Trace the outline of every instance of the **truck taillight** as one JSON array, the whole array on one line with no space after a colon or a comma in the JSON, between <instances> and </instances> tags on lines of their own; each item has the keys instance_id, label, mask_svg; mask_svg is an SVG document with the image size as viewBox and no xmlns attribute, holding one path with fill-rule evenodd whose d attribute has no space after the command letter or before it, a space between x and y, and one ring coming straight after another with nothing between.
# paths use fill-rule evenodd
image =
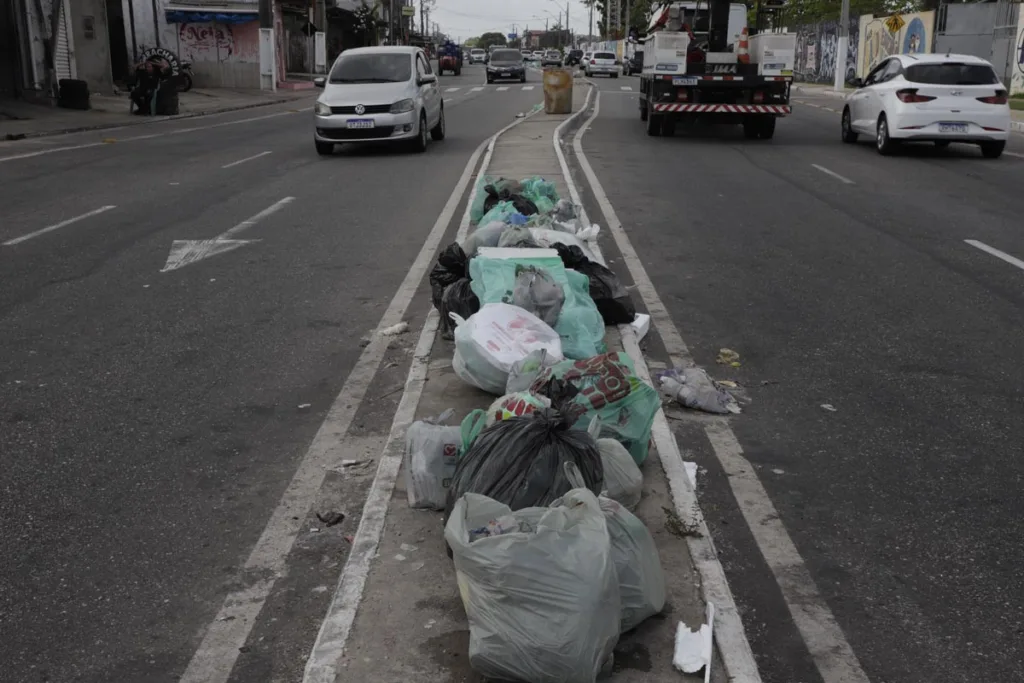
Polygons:
<instances>
[{"instance_id":1,"label":"truck taillight","mask_svg":"<svg viewBox=\"0 0 1024 683\"><path fill-rule=\"evenodd\" d=\"M688 90L679 90L677 93L677 101L688 101Z\"/></svg>"},{"instance_id":2,"label":"truck taillight","mask_svg":"<svg viewBox=\"0 0 1024 683\"><path fill-rule=\"evenodd\" d=\"M980 97L976 98L978 101L989 104L1000 105L1004 105L1008 103L1007 91L1002 90L998 90L994 96Z\"/></svg>"},{"instance_id":3,"label":"truck taillight","mask_svg":"<svg viewBox=\"0 0 1024 683\"><path fill-rule=\"evenodd\" d=\"M764 93L760 91L756 91L753 96L753 103L762 103L764 100Z\"/></svg>"},{"instance_id":4,"label":"truck taillight","mask_svg":"<svg viewBox=\"0 0 1024 683\"><path fill-rule=\"evenodd\" d=\"M919 95L916 89L904 89L896 92L896 95L901 102L908 103L921 103L931 101L937 98L931 96Z\"/></svg>"}]
</instances>

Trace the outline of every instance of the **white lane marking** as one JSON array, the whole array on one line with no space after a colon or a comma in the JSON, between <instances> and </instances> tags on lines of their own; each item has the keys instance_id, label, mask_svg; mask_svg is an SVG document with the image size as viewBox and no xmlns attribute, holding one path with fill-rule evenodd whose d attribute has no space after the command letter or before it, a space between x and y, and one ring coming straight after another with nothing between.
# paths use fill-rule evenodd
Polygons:
<instances>
[{"instance_id":1,"label":"white lane marking","mask_svg":"<svg viewBox=\"0 0 1024 683\"><path fill-rule=\"evenodd\" d=\"M505 91L509 90L509 86L501 86L497 88L497 91Z\"/></svg>"},{"instance_id":2,"label":"white lane marking","mask_svg":"<svg viewBox=\"0 0 1024 683\"><path fill-rule=\"evenodd\" d=\"M232 162L221 167L223 169L227 169L270 154L273 153L270 151L264 151L255 155Z\"/></svg>"},{"instance_id":3,"label":"white lane marking","mask_svg":"<svg viewBox=\"0 0 1024 683\"><path fill-rule=\"evenodd\" d=\"M151 139L210 129L262 120L309 111L311 107L298 110L293 110L266 115L218 123L205 126L198 126L145 135L141 135L117 139L116 142L127 142ZM96 147L111 144L104 142L98 142L45 149L32 152L4 157L0 157L0 163L55 153ZM163 121L157 121L152 123L163 123Z\"/></svg>"},{"instance_id":4,"label":"white lane marking","mask_svg":"<svg viewBox=\"0 0 1024 683\"><path fill-rule=\"evenodd\" d=\"M522 90L524 91L528 91L533 90L535 86L529 85L525 85L527 86L522 86Z\"/></svg>"},{"instance_id":5,"label":"white lane marking","mask_svg":"<svg viewBox=\"0 0 1024 683\"><path fill-rule=\"evenodd\" d=\"M1018 158L1020 158L1024 159L1024 154L1017 153L1009 151L1004 151L1003 154L1006 155Z\"/></svg>"},{"instance_id":6,"label":"white lane marking","mask_svg":"<svg viewBox=\"0 0 1024 683\"><path fill-rule=\"evenodd\" d=\"M3 242L4 246L12 246L24 242L33 238L62 228L82 220L105 212L115 208L115 205L108 205L75 217L71 218L22 236Z\"/></svg>"},{"instance_id":7,"label":"white lane marking","mask_svg":"<svg viewBox=\"0 0 1024 683\"><path fill-rule=\"evenodd\" d=\"M459 88L461 87L449 87L447 88L446 88L445 92L455 92L461 89Z\"/></svg>"},{"instance_id":8,"label":"white lane marking","mask_svg":"<svg viewBox=\"0 0 1024 683\"><path fill-rule=\"evenodd\" d=\"M726 421L718 419L704 431L726 473L742 472L743 479L730 475L730 486L739 507L782 592L795 623L810 652L824 683L870 683L838 623L825 602L777 513L770 517L763 511L775 509L749 460L745 458L736 438ZM702 531L702 537L688 537L692 557L699 569L707 598L722 612L715 626L715 632L731 681L757 683L761 680L721 565L688 481L678 483L682 499L692 495L693 512L677 503L677 511L682 517L695 514ZM678 367L695 365L687 347L665 307L582 150L581 137L597 116L600 100L599 91L593 116L580 128L573 142L573 147L606 221L673 365ZM670 431L664 445L679 452ZM661 431L656 422L653 432L660 455L663 449L656 435ZM667 460L675 467L677 456ZM674 496L678 490L670 478ZM668 466L663 455L663 468Z\"/></svg>"},{"instance_id":9,"label":"white lane marking","mask_svg":"<svg viewBox=\"0 0 1024 683\"><path fill-rule=\"evenodd\" d=\"M303 683L334 683L342 665L341 658L359 606L374 557L383 531L385 519L401 463L406 428L412 421L422 390L429 358L439 321L436 311L430 310L416 348L403 394L373 482L364 505L360 522L328 612L322 624L305 669ZM508 130L531 117L535 112L522 119L517 119L500 130L476 149L410 273L396 297L400 294L411 300L436 251L440 241L467 185L485 144L486 152L478 175L484 175L489 165L497 139ZM461 242L468 233L471 206L478 187L474 182L455 239ZM339 453L347 452L343 444L338 444ZM354 413L357 402L348 412ZM428 257L420 264L422 256ZM352 403L347 399L342 405Z\"/></svg>"},{"instance_id":10,"label":"white lane marking","mask_svg":"<svg viewBox=\"0 0 1024 683\"><path fill-rule=\"evenodd\" d=\"M620 90L625 91L631 91L633 87L629 86L620 86Z\"/></svg>"},{"instance_id":11,"label":"white lane marking","mask_svg":"<svg viewBox=\"0 0 1024 683\"><path fill-rule=\"evenodd\" d=\"M811 164L811 166L820 171L828 175L837 179L846 184L856 184L851 180L827 168L817 164Z\"/></svg>"},{"instance_id":12,"label":"white lane marking","mask_svg":"<svg viewBox=\"0 0 1024 683\"><path fill-rule=\"evenodd\" d=\"M713 631L731 683L761 683L761 678L730 588L707 527L694 490L687 475L679 449L663 410L658 409L651 432L670 488L677 515L700 527L700 536L687 538L688 551L700 574L704 600L714 604L718 616ZM667 312L582 149L582 138L599 114L602 91L591 81L591 92L596 93L594 111L573 137L573 149L612 234L663 343L677 367L694 365L686 347ZM639 377L653 385L648 368L634 331L628 324L619 327L625 349L633 361ZM582 207L583 203L558 143L562 127L570 122L571 118L554 131L553 142L573 202ZM580 216L584 225L589 222L584 216Z\"/></svg>"},{"instance_id":13,"label":"white lane marking","mask_svg":"<svg viewBox=\"0 0 1024 683\"><path fill-rule=\"evenodd\" d=\"M477 86L470 89L470 92L476 92L481 91L485 89L483 86Z\"/></svg>"},{"instance_id":14,"label":"white lane marking","mask_svg":"<svg viewBox=\"0 0 1024 683\"><path fill-rule=\"evenodd\" d=\"M234 239L235 236L276 212L293 201L295 197L286 197L238 224L212 239L204 240L174 240L164 266L160 272L169 272L212 256L228 252L257 240L242 240Z\"/></svg>"},{"instance_id":15,"label":"white lane marking","mask_svg":"<svg viewBox=\"0 0 1024 683\"><path fill-rule=\"evenodd\" d=\"M986 252L1024 271L1024 261L1019 259L977 240L967 239L966 243L976 248Z\"/></svg>"},{"instance_id":16,"label":"white lane marking","mask_svg":"<svg viewBox=\"0 0 1024 683\"><path fill-rule=\"evenodd\" d=\"M823 110L826 110L834 113L838 113L838 110L835 109L830 107L822 107Z\"/></svg>"}]
</instances>

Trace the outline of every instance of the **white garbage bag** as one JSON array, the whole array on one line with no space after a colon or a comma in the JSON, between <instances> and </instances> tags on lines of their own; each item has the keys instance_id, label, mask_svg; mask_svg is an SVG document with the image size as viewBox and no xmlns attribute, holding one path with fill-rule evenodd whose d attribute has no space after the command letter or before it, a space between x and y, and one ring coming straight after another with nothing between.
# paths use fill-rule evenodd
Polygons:
<instances>
[{"instance_id":1,"label":"white garbage bag","mask_svg":"<svg viewBox=\"0 0 1024 683\"><path fill-rule=\"evenodd\" d=\"M450 409L437 417L414 422L407 430L403 464L409 507L442 510L446 507L447 490L450 484L458 462L458 452L461 441L461 427L442 425L454 412Z\"/></svg>"},{"instance_id":2,"label":"white garbage bag","mask_svg":"<svg viewBox=\"0 0 1024 683\"><path fill-rule=\"evenodd\" d=\"M641 499L643 484L643 476L635 461L627 449L615 439L596 439L600 451L604 473L604 481L603 494L631 510L635 510Z\"/></svg>"},{"instance_id":3,"label":"white garbage bag","mask_svg":"<svg viewBox=\"0 0 1024 683\"><path fill-rule=\"evenodd\" d=\"M640 520L622 505L612 499L601 496L599 500L601 508L605 515L619 587L621 606L621 633L634 629L646 619L660 613L664 608L666 597L666 585L658 551L650 532Z\"/></svg>"},{"instance_id":4,"label":"white garbage bag","mask_svg":"<svg viewBox=\"0 0 1024 683\"><path fill-rule=\"evenodd\" d=\"M584 240L576 235L557 230L540 228L530 228L530 233L539 245L543 248L553 248L553 244L560 243L569 246L576 246L581 249L588 260L595 261L599 261Z\"/></svg>"},{"instance_id":5,"label":"white garbage bag","mask_svg":"<svg viewBox=\"0 0 1024 683\"><path fill-rule=\"evenodd\" d=\"M466 320L452 312L451 316L456 324L453 369L462 380L485 391L499 396L504 394L509 373L514 363L523 359L535 350L547 350L549 358L564 359L559 334L548 325L531 313L510 304L500 303L488 303Z\"/></svg>"},{"instance_id":6,"label":"white garbage bag","mask_svg":"<svg viewBox=\"0 0 1024 683\"><path fill-rule=\"evenodd\" d=\"M620 604L606 517L593 493L585 489L573 489L550 508L527 508L516 511L485 496L467 493L457 501L445 529L445 537L452 550L461 597L468 616L470 631L469 656L472 668L484 676L501 680L519 680L534 683L593 683L611 656L619 636Z\"/></svg>"}]
</instances>

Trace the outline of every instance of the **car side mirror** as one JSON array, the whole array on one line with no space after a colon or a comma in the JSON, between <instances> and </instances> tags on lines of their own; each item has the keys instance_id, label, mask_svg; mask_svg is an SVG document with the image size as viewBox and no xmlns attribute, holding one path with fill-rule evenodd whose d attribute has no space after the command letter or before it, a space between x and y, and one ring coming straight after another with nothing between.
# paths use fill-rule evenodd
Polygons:
<instances>
[{"instance_id":1,"label":"car side mirror","mask_svg":"<svg viewBox=\"0 0 1024 683\"><path fill-rule=\"evenodd\" d=\"M864 86L863 80L859 78L855 78L848 82L855 88L860 88Z\"/></svg>"},{"instance_id":2,"label":"car side mirror","mask_svg":"<svg viewBox=\"0 0 1024 683\"><path fill-rule=\"evenodd\" d=\"M326 84L326 77L316 77L313 82L315 87L320 88L324 88Z\"/></svg>"},{"instance_id":3,"label":"car side mirror","mask_svg":"<svg viewBox=\"0 0 1024 683\"><path fill-rule=\"evenodd\" d=\"M421 86L424 85L437 83L437 76L433 74L426 74L417 79L417 84Z\"/></svg>"}]
</instances>

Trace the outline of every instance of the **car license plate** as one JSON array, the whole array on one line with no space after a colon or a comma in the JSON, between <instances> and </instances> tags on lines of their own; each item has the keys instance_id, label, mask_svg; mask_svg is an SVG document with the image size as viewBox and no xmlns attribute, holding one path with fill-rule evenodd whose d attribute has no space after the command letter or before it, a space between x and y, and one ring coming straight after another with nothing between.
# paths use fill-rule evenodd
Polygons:
<instances>
[{"instance_id":1,"label":"car license plate","mask_svg":"<svg viewBox=\"0 0 1024 683\"><path fill-rule=\"evenodd\" d=\"M698 82L698 78L688 77L673 77L673 85L678 86L696 86Z\"/></svg>"},{"instance_id":2,"label":"car license plate","mask_svg":"<svg viewBox=\"0 0 1024 683\"><path fill-rule=\"evenodd\" d=\"M370 119L349 119L346 126L350 129L369 129L374 127L374 120Z\"/></svg>"},{"instance_id":3,"label":"car license plate","mask_svg":"<svg viewBox=\"0 0 1024 683\"><path fill-rule=\"evenodd\" d=\"M968 125L965 123L939 123L939 133L960 133L964 134L968 132Z\"/></svg>"},{"instance_id":4,"label":"car license plate","mask_svg":"<svg viewBox=\"0 0 1024 683\"><path fill-rule=\"evenodd\" d=\"M511 74L508 72L502 72L501 75L501 77L510 77Z\"/></svg>"}]
</instances>

